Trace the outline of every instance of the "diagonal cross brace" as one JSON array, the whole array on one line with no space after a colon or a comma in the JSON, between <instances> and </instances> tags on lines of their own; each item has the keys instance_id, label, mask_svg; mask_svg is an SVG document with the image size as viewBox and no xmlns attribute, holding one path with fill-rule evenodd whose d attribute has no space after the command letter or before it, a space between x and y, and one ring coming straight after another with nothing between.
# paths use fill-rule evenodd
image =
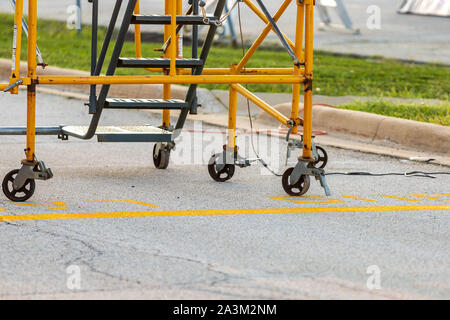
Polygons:
<instances>
[{"instance_id":1,"label":"diagonal cross brace","mask_svg":"<svg viewBox=\"0 0 450 320\"><path fill-rule=\"evenodd\" d=\"M36 48L36 54L38 58L39 62L40 65L45 68L46 65L44 61L41 53L37 45ZM26 36L28 36L28 26L26 22L25 18L22 18L22 22L24 33L25 31ZM15 9L15 0L10 0L10 2L14 9Z\"/></svg>"},{"instance_id":2,"label":"diagonal cross brace","mask_svg":"<svg viewBox=\"0 0 450 320\"><path fill-rule=\"evenodd\" d=\"M300 65L300 62L294 51L292 49L287 42L278 26L273 18L270 14L265 6L262 1L263 0L256 0L264 14L267 18L272 26L273 30L280 40L282 44L288 52L294 61L294 64L298 66Z\"/></svg>"}]
</instances>

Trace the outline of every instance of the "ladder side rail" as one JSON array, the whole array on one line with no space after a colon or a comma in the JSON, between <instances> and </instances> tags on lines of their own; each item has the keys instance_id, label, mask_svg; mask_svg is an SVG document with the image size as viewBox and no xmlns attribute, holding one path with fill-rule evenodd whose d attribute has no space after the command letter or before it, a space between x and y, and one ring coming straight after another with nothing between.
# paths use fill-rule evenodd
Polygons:
<instances>
[{"instance_id":1,"label":"ladder side rail","mask_svg":"<svg viewBox=\"0 0 450 320\"><path fill-rule=\"evenodd\" d=\"M91 50L91 76L94 76L95 74L97 62L97 55L98 47L97 43L98 39L98 0L89 0L92 4L92 19ZM90 85L89 108L89 113L93 115L96 111L96 85Z\"/></svg>"},{"instance_id":2,"label":"ladder side rail","mask_svg":"<svg viewBox=\"0 0 450 320\"><path fill-rule=\"evenodd\" d=\"M111 19L106 32L101 51L99 57L98 55L98 60L95 64L95 70L93 76L99 76L103 67L104 62L114 30L116 25L119 12L123 1L121 0L117 0L112 14ZM96 85L92 85L95 89L91 89L91 93L89 101L89 113L94 114L96 113L97 106Z\"/></svg>"},{"instance_id":3,"label":"ladder side rail","mask_svg":"<svg viewBox=\"0 0 450 320\"><path fill-rule=\"evenodd\" d=\"M199 27L198 25L194 25L192 31L192 58L197 59L198 57L198 52L199 40L198 42L199 34ZM199 0L192 0L193 10L193 15L196 16L199 14Z\"/></svg>"},{"instance_id":4,"label":"ladder side rail","mask_svg":"<svg viewBox=\"0 0 450 320\"><path fill-rule=\"evenodd\" d=\"M198 58L199 36L199 28L198 24L193 26L192 37L192 58L196 59ZM193 100L190 106L189 107L191 114L197 114L198 99L197 96L197 89L196 87ZM193 0L192 2L193 10L193 14L194 16L199 14L199 0ZM191 74L194 75L194 70L195 69L191 70Z\"/></svg>"},{"instance_id":5,"label":"ladder side rail","mask_svg":"<svg viewBox=\"0 0 450 320\"><path fill-rule=\"evenodd\" d=\"M102 48L96 66L95 74L96 76L100 75L109 46L115 27L117 23L117 19L123 2L123 0L116 0L116 3L114 8L113 11L112 17L105 35L105 39L104 39Z\"/></svg>"},{"instance_id":6,"label":"ladder side rail","mask_svg":"<svg viewBox=\"0 0 450 320\"><path fill-rule=\"evenodd\" d=\"M119 32L110 61L106 74L106 76L110 76L114 75L117 65L124 43L127 32L131 23L131 19L136 5L137 0L129 0ZM103 85L101 89L97 103L97 109L91 120L91 122L87 131L85 135L73 135L74 137L85 140L91 139L95 134L102 112L110 87L110 85Z\"/></svg>"}]
</instances>

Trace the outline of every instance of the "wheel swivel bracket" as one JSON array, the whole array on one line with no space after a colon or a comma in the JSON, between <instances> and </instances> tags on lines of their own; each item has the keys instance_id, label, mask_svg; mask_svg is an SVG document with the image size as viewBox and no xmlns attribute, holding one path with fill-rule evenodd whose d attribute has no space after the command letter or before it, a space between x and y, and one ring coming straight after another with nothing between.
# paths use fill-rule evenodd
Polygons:
<instances>
[{"instance_id":1,"label":"wheel swivel bracket","mask_svg":"<svg viewBox=\"0 0 450 320\"><path fill-rule=\"evenodd\" d=\"M22 166L19 171L15 179L14 178L13 186L14 190L18 190L22 188L26 183L28 179L39 180L50 180L53 176L51 169L46 167L43 161L39 160L35 157L35 161L23 161Z\"/></svg>"},{"instance_id":2,"label":"wheel swivel bracket","mask_svg":"<svg viewBox=\"0 0 450 320\"><path fill-rule=\"evenodd\" d=\"M325 176L325 172L324 169L316 168L313 167L311 163L306 162L302 161L299 161L295 167L290 178L291 183L299 181L302 175L313 176L318 181L320 181L321 185L323 188L325 192L326 196L331 196L331 192L327 184Z\"/></svg>"},{"instance_id":3,"label":"wheel swivel bracket","mask_svg":"<svg viewBox=\"0 0 450 320\"><path fill-rule=\"evenodd\" d=\"M224 147L224 151L216 155L218 157L216 161L216 165L218 170L222 170L227 164L230 164L235 165L241 168L249 167L253 163L260 160L257 158L253 159L245 158L239 155L238 151L236 150L227 150L225 146Z\"/></svg>"}]
</instances>

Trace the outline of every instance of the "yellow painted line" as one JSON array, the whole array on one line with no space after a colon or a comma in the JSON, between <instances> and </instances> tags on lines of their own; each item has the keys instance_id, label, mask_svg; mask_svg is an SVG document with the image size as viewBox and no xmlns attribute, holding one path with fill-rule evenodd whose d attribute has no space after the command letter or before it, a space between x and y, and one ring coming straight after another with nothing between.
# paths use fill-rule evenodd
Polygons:
<instances>
[{"instance_id":1,"label":"yellow painted line","mask_svg":"<svg viewBox=\"0 0 450 320\"><path fill-rule=\"evenodd\" d=\"M379 202L378 200L374 200L370 199L362 198L358 196L352 195L343 195L342 197L355 200L369 202Z\"/></svg>"},{"instance_id":2,"label":"yellow painted line","mask_svg":"<svg viewBox=\"0 0 450 320\"><path fill-rule=\"evenodd\" d=\"M90 201L85 201L83 202L90 203L98 203L115 202L123 202L135 204L144 206L153 207L158 207L160 206L148 203L132 200L88 200Z\"/></svg>"},{"instance_id":3,"label":"yellow painted line","mask_svg":"<svg viewBox=\"0 0 450 320\"><path fill-rule=\"evenodd\" d=\"M287 201L300 204L325 204L342 203L346 203L346 201L333 199L329 198L314 196L294 197L290 197L285 196L281 197L271 197L271 199L276 200L283 201Z\"/></svg>"},{"instance_id":4,"label":"yellow painted line","mask_svg":"<svg viewBox=\"0 0 450 320\"><path fill-rule=\"evenodd\" d=\"M400 197L388 195L369 195L372 197L382 197L386 198L399 200L411 202L416 202L421 200L406 198Z\"/></svg>"},{"instance_id":5,"label":"yellow painted line","mask_svg":"<svg viewBox=\"0 0 450 320\"><path fill-rule=\"evenodd\" d=\"M444 199L438 195L434 196L425 195L423 194L412 194L409 196L413 197L417 197L424 198L431 200L440 201L450 201L450 199Z\"/></svg>"},{"instance_id":6,"label":"yellow painted line","mask_svg":"<svg viewBox=\"0 0 450 320\"><path fill-rule=\"evenodd\" d=\"M0 221L54 220L67 219L89 219L112 218L158 217L179 216L197 216L220 215L246 215L269 214L288 214L311 213L345 213L368 212L386 212L417 211L445 211L450 210L450 205L423 205L421 206L388 206L354 207L332 207L310 208L284 208L262 209L239 209L205 210L158 211L124 212L109 212L87 213L48 214L12 215L8 215L0 216Z\"/></svg>"},{"instance_id":7,"label":"yellow painted line","mask_svg":"<svg viewBox=\"0 0 450 320\"><path fill-rule=\"evenodd\" d=\"M67 209L66 204L65 202L55 201L57 202L47 203L24 203L10 202L10 204L19 206L34 207L41 207L46 209L61 210L65 210Z\"/></svg>"}]
</instances>

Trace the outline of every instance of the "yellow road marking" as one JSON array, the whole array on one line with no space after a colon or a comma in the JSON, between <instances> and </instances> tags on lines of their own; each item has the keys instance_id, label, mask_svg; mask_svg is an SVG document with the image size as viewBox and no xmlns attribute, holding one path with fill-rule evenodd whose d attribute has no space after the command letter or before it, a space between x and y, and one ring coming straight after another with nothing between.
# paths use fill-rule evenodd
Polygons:
<instances>
[{"instance_id":1,"label":"yellow road marking","mask_svg":"<svg viewBox=\"0 0 450 320\"><path fill-rule=\"evenodd\" d=\"M149 217L188 216L228 215L246 215L269 214L288 214L311 213L345 213L368 212L382 212L419 211L445 211L450 210L450 205L420 205L418 206L385 206L351 207L332 207L310 208L284 208L262 209L239 209L205 210L158 211L124 212L109 212L87 213L48 214L5 215L0 217L0 221L19 221L42 220L79 219L121 218Z\"/></svg>"},{"instance_id":2,"label":"yellow road marking","mask_svg":"<svg viewBox=\"0 0 450 320\"><path fill-rule=\"evenodd\" d=\"M143 202L132 200L88 200L90 201L85 201L83 202L90 203L94 203L111 202L125 202L139 205L151 207L160 207L157 205L151 204Z\"/></svg>"},{"instance_id":3,"label":"yellow road marking","mask_svg":"<svg viewBox=\"0 0 450 320\"><path fill-rule=\"evenodd\" d=\"M294 197L285 196L287 197L282 196L284 197L271 197L271 199L283 201L287 201L302 204L323 204L342 203L346 203L346 201L341 200L337 200L323 197L315 196Z\"/></svg>"},{"instance_id":4,"label":"yellow road marking","mask_svg":"<svg viewBox=\"0 0 450 320\"><path fill-rule=\"evenodd\" d=\"M449 199L441 199L446 201L450 200L450 195L450 194L435 194L435 196L445 196L449 198Z\"/></svg>"},{"instance_id":5,"label":"yellow road marking","mask_svg":"<svg viewBox=\"0 0 450 320\"><path fill-rule=\"evenodd\" d=\"M417 197L424 198L431 200L442 201L450 201L450 199L444 199L438 195L432 196L427 195L423 194L412 194L409 196L413 197Z\"/></svg>"},{"instance_id":6,"label":"yellow road marking","mask_svg":"<svg viewBox=\"0 0 450 320\"><path fill-rule=\"evenodd\" d=\"M395 196L387 195L369 195L372 197L381 197L393 199L405 201L414 202L420 201L421 200L414 199L404 198Z\"/></svg>"},{"instance_id":7,"label":"yellow road marking","mask_svg":"<svg viewBox=\"0 0 450 320\"><path fill-rule=\"evenodd\" d=\"M37 207L41 207L47 209L59 210L63 210L67 209L65 202L64 202L54 201L56 202L48 203L24 203L10 202L10 204L18 206Z\"/></svg>"},{"instance_id":8,"label":"yellow road marking","mask_svg":"<svg viewBox=\"0 0 450 320\"><path fill-rule=\"evenodd\" d=\"M370 199L362 198L358 196L350 195L343 195L342 197L355 200L369 202L379 202L378 200L374 200Z\"/></svg>"}]
</instances>

